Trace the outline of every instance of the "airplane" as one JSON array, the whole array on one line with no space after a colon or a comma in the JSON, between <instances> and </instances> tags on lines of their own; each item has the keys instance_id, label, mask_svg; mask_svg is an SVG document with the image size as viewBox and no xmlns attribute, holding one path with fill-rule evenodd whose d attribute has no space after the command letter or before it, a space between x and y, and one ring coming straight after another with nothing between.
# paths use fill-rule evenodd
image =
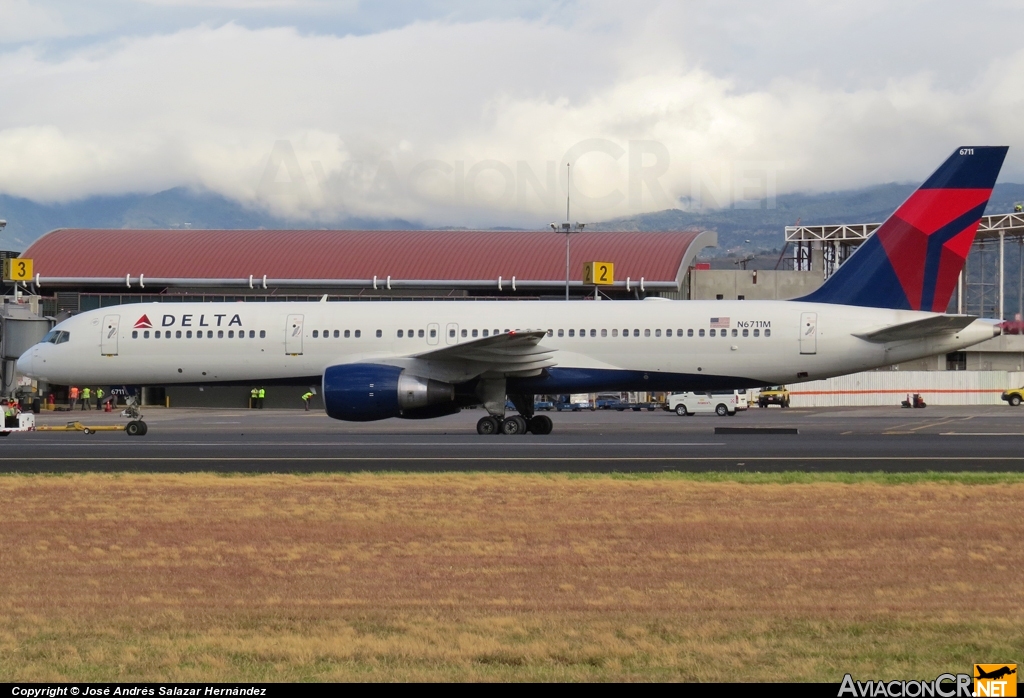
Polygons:
<instances>
[{"instance_id":1,"label":"airplane","mask_svg":"<svg viewBox=\"0 0 1024 698\"><path fill-rule=\"evenodd\" d=\"M781 301L703 301L651 298L641 301L438 301L315 303L159 303L122 305L85 312L62 321L17 360L19 373L54 384L168 385L187 384L320 383L327 415L338 420L424 419L453 414L465 407L482 405L488 414L477 423L478 434L551 433L552 419L533 412L533 395L617 391L695 391L743 389L823 379L958 350L1000 335L999 321L945 313L1008 147L960 147L815 291L798 299ZM506 418L506 398L520 414Z\"/></svg>"}]
</instances>

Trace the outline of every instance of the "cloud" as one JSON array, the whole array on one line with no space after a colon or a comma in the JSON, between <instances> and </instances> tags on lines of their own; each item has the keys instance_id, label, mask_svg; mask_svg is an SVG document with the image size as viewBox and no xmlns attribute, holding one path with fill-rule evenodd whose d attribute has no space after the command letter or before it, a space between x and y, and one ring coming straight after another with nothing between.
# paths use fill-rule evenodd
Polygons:
<instances>
[{"instance_id":1,"label":"cloud","mask_svg":"<svg viewBox=\"0 0 1024 698\"><path fill-rule=\"evenodd\" d=\"M96 194L153 191L181 185L203 187L285 216L328 221L343 216L400 216L442 225L536 225L564 213L565 161L573 162L574 217L590 220L675 206L717 206L793 190L829 190L895 180L922 180L956 145L1016 143L1016 116L1024 106L1024 50L1006 49L976 58L978 70L954 85L926 69L898 71L882 80L866 69L853 80L822 80L835 69L822 62L822 72L788 68L784 63L753 85L742 60L729 64L677 38L711 21L706 9L657 4L626 15L612 4L590 3L571 21L558 18L418 22L362 36L310 33L287 27L251 28L234 22L97 41L58 53L30 44L0 54L0 153L0 191L43 201L62 201ZM1022 179L1024 159L1013 149L1002 179ZM757 21L749 12L738 24Z\"/></svg>"}]
</instances>

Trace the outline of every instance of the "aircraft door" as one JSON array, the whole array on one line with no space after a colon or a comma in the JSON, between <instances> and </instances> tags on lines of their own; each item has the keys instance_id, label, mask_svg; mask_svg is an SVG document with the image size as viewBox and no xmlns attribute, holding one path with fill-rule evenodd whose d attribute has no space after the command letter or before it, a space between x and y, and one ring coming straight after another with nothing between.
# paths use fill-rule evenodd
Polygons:
<instances>
[{"instance_id":1,"label":"aircraft door","mask_svg":"<svg viewBox=\"0 0 1024 698\"><path fill-rule=\"evenodd\" d=\"M816 337L817 313L806 312L801 314L800 331L800 354L816 354Z\"/></svg>"},{"instance_id":2,"label":"aircraft door","mask_svg":"<svg viewBox=\"0 0 1024 698\"><path fill-rule=\"evenodd\" d=\"M446 343L450 345L458 344L459 338L459 326L455 323L448 323L445 334Z\"/></svg>"},{"instance_id":3,"label":"aircraft door","mask_svg":"<svg viewBox=\"0 0 1024 698\"><path fill-rule=\"evenodd\" d=\"M429 345L437 345L439 340L439 325L436 323L429 323L427 327L427 341Z\"/></svg>"},{"instance_id":4,"label":"aircraft door","mask_svg":"<svg viewBox=\"0 0 1024 698\"><path fill-rule=\"evenodd\" d=\"M113 356L118 354L119 315L106 315L103 319L101 339L101 355Z\"/></svg>"},{"instance_id":5,"label":"aircraft door","mask_svg":"<svg viewBox=\"0 0 1024 698\"><path fill-rule=\"evenodd\" d=\"M301 355L303 352L303 322L304 316L301 314L291 314L287 316L286 325L286 343L285 352L289 355Z\"/></svg>"}]
</instances>

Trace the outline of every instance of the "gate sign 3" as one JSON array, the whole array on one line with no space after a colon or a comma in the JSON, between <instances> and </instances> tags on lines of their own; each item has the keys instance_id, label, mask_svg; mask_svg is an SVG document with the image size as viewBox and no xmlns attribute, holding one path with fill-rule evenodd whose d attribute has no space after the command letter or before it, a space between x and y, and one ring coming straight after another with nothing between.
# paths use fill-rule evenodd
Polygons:
<instances>
[{"instance_id":1,"label":"gate sign 3","mask_svg":"<svg viewBox=\"0 0 1024 698\"><path fill-rule=\"evenodd\" d=\"M586 285L611 285L614 281L614 265L610 262L601 262L595 261L585 263L584 268L583 283Z\"/></svg>"},{"instance_id":2,"label":"gate sign 3","mask_svg":"<svg viewBox=\"0 0 1024 698\"><path fill-rule=\"evenodd\" d=\"M30 281L33 277L33 260L25 258L10 258L3 261L3 276L5 281Z\"/></svg>"}]
</instances>

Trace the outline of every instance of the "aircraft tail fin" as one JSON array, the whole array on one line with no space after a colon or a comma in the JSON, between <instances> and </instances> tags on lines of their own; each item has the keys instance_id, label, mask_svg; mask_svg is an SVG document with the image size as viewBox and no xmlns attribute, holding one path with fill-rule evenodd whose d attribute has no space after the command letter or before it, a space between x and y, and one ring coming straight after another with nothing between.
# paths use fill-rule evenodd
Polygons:
<instances>
[{"instance_id":1,"label":"aircraft tail fin","mask_svg":"<svg viewBox=\"0 0 1024 698\"><path fill-rule=\"evenodd\" d=\"M1008 149L1004 146L977 146L958 148L855 252L818 290L796 300L859 306L945 312L974 239L977 228Z\"/></svg>"}]
</instances>

